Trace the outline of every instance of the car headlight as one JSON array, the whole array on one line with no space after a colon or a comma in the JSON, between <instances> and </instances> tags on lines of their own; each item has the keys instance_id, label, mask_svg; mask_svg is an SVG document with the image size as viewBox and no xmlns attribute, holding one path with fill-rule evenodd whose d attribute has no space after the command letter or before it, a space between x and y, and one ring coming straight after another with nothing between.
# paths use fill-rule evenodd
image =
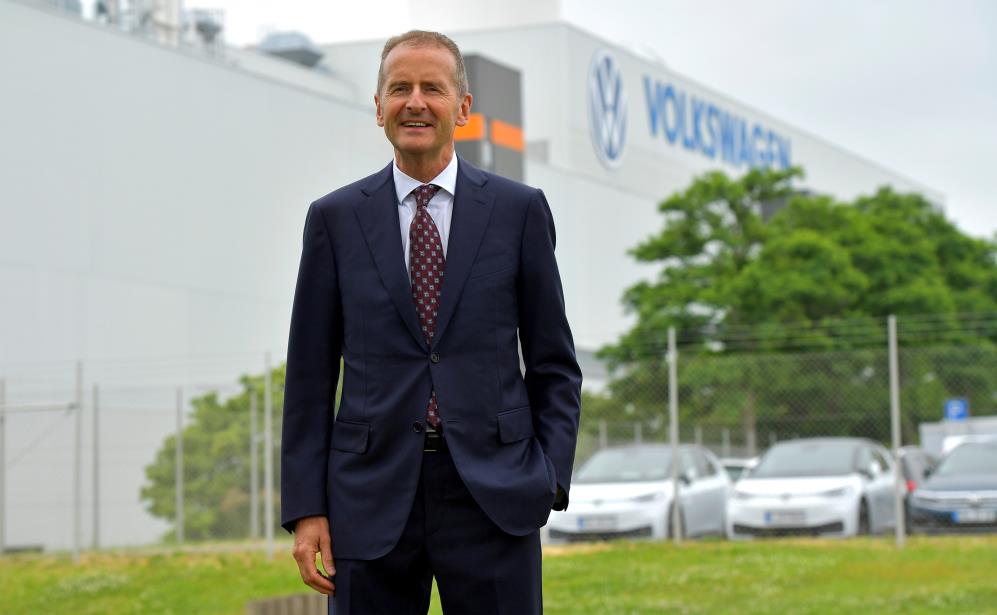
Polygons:
<instances>
[{"instance_id":1,"label":"car headlight","mask_svg":"<svg viewBox=\"0 0 997 615\"><path fill-rule=\"evenodd\" d=\"M649 503L659 501L664 499L665 495L663 492L655 492L643 495L632 498L628 501L639 503Z\"/></svg>"},{"instance_id":2,"label":"car headlight","mask_svg":"<svg viewBox=\"0 0 997 615\"><path fill-rule=\"evenodd\" d=\"M734 493L735 499L744 500L748 500L758 496L752 493L736 489L735 489Z\"/></svg>"},{"instance_id":3,"label":"car headlight","mask_svg":"<svg viewBox=\"0 0 997 615\"><path fill-rule=\"evenodd\" d=\"M814 495L822 497L832 498L850 496L853 492L853 488L850 486L846 486L840 488L819 492Z\"/></svg>"}]
</instances>

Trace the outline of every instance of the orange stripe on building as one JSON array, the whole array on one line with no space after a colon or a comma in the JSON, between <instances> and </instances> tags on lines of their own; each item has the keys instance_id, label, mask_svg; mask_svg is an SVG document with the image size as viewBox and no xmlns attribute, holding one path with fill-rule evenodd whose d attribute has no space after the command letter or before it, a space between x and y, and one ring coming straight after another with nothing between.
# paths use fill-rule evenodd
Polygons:
<instances>
[{"instance_id":1,"label":"orange stripe on building","mask_svg":"<svg viewBox=\"0 0 997 615\"><path fill-rule=\"evenodd\" d=\"M491 140L493 144L505 147L518 152L523 152L524 148L524 138L522 128L496 119L491 120Z\"/></svg>"},{"instance_id":2,"label":"orange stripe on building","mask_svg":"<svg viewBox=\"0 0 997 615\"><path fill-rule=\"evenodd\" d=\"M485 118L481 113L470 114L467 125L461 126L457 126L454 132L454 137L455 141L471 141L484 139L485 135Z\"/></svg>"}]
</instances>

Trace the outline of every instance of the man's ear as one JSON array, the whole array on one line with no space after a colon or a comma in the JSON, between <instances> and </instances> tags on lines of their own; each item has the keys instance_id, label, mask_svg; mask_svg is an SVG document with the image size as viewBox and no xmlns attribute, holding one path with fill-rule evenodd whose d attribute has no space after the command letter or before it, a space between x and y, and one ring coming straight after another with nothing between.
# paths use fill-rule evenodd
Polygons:
<instances>
[{"instance_id":1,"label":"man's ear","mask_svg":"<svg viewBox=\"0 0 997 615\"><path fill-rule=\"evenodd\" d=\"M379 127L384 127L384 121L383 110L380 103L379 99L379 95L375 94L374 99L376 110L376 122Z\"/></svg>"},{"instance_id":2,"label":"man's ear","mask_svg":"<svg viewBox=\"0 0 997 615\"><path fill-rule=\"evenodd\" d=\"M459 106L456 123L457 126L464 126L468 123L473 100L473 96L469 93L466 93Z\"/></svg>"}]
</instances>

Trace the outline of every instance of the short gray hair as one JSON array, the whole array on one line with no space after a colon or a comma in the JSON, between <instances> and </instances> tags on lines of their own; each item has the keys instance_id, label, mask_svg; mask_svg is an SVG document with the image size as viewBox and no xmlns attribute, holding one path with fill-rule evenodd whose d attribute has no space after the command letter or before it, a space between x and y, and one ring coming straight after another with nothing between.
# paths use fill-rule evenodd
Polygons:
<instances>
[{"instance_id":1,"label":"short gray hair","mask_svg":"<svg viewBox=\"0 0 997 615\"><path fill-rule=\"evenodd\" d=\"M454 82L458 91L458 97L462 99L469 91L468 79L465 65L460 50L454 41L442 33L422 30L412 30L388 39L383 48L378 72L377 91L380 96L384 83L384 74L383 69L385 60L388 55L395 47L404 44L416 47L434 45L444 48L450 52L454 58L455 64Z\"/></svg>"}]
</instances>

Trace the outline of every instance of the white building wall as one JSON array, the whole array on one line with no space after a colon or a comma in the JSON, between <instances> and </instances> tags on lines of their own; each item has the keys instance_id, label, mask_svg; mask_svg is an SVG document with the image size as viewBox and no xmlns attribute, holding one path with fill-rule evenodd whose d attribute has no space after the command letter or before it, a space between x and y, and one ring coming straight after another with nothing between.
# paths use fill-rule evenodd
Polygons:
<instances>
[{"instance_id":1,"label":"white building wall","mask_svg":"<svg viewBox=\"0 0 997 615\"><path fill-rule=\"evenodd\" d=\"M390 156L390 147L377 138L373 117L365 108L337 101L108 30L6 2L0 6L1 81L10 86L0 121L0 290L8 299L0 326L0 339L30 342L0 344L0 362L106 356L196 353L283 347L303 217L309 202L333 188L381 167Z\"/></svg>"},{"instance_id":2,"label":"white building wall","mask_svg":"<svg viewBox=\"0 0 997 615\"><path fill-rule=\"evenodd\" d=\"M601 39L571 24L539 24L449 32L465 54L481 54L521 71L523 82L525 139L528 143L547 142L548 164L613 185L625 191L641 193L657 201L686 185L693 176L713 168L736 174L745 170L668 143L661 135L652 136L643 83L644 76L673 85L686 94L712 103L731 113L773 129L791 140L792 162L806 167L806 187L847 199L874 191L880 185L891 185L900 190L920 191L936 202L944 201L940 193L919 183L737 101L644 58L626 48ZM629 101L627 146L620 168L608 171L599 161L592 146L587 99L589 64L598 50L610 50L620 66ZM371 104L376 84L376 68L383 41L323 45L328 60L342 78L355 84L358 104Z\"/></svg>"},{"instance_id":3,"label":"white building wall","mask_svg":"<svg viewBox=\"0 0 997 615\"><path fill-rule=\"evenodd\" d=\"M321 92L313 74L278 60L253 58L252 66L268 65L265 76L230 66L241 54L214 61L23 4L0 1L0 83L5 84L0 121L0 379L5 380L8 402L69 401L75 396L72 361L83 359L87 408L84 415L84 544L90 543L90 384L103 384L107 410L102 419L104 545L156 540L165 527L145 514L137 499L145 466L173 427L174 386L185 385L189 398L206 382L233 385L241 373L262 371L263 350L273 350L275 364L283 357L305 212L312 199L383 166L391 155L368 109ZM72 541L72 417L22 414L7 417L8 462L27 450L27 456L7 468L7 543L68 547ZM141 407L126 415L122 405L141 402ZM129 396L126 387L140 385L148 388ZM281 80L302 73L300 82Z\"/></svg>"},{"instance_id":4,"label":"white building wall","mask_svg":"<svg viewBox=\"0 0 997 615\"><path fill-rule=\"evenodd\" d=\"M527 167L527 181L543 188L550 204L556 227L557 238L556 253L563 283L568 319L571 324L576 346L580 350L594 351L623 332L630 319L623 317L620 302L622 290L639 280L654 277L655 267L636 263L632 258L618 258L660 226L660 217L641 194L620 191L584 175L570 172L547 165L528 162Z\"/></svg>"},{"instance_id":5,"label":"white building wall","mask_svg":"<svg viewBox=\"0 0 997 615\"><path fill-rule=\"evenodd\" d=\"M940 202L944 197L931 189L744 104L621 47L566 23L484 31L455 32L453 36L465 53L481 53L523 71L526 140L551 139L550 163L629 191L636 191L656 201L686 186L694 175L716 168L736 175L747 168L733 166L668 143L661 134L652 135L643 82L645 77L675 86L677 90L711 103L728 112L764 126L790 138L793 163L804 166L807 172L806 186L817 191L830 193L847 200L888 183L900 190L917 190ZM620 167L611 171L601 164L593 149L588 110L588 72L594 54L600 50L610 50L620 68L628 99L627 143Z\"/></svg>"}]
</instances>

